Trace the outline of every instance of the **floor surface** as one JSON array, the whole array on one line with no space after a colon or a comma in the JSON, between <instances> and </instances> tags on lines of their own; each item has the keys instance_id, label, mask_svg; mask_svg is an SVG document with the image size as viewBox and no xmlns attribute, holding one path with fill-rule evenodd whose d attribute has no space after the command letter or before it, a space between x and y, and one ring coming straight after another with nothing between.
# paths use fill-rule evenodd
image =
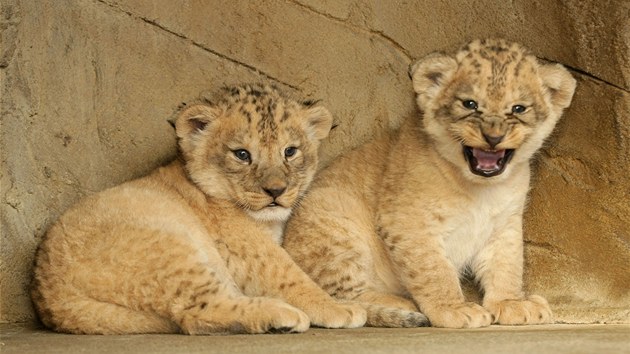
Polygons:
<instances>
[{"instance_id":1,"label":"floor surface","mask_svg":"<svg viewBox=\"0 0 630 354\"><path fill-rule=\"evenodd\" d=\"M332 330L315 328L301 334L197 336L175 335L134 335L104 336L59 334L22 324L0 324L0 352L4 354L17 353L23 354L34 353L198 353L371 353L531 353L630 353L630 325L553 325L509 327L499 326L470 330L457 330L430 328L400 329L370 328Z\"/></svg>"}]
</instances>

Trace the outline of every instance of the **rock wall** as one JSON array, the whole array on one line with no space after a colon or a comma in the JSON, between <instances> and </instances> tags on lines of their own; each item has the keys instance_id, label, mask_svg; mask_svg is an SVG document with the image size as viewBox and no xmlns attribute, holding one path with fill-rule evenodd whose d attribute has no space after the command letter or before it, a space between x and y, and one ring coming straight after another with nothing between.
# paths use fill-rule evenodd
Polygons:
<instances>
[{"instance_id":1,"label":"rock wall","mask_svg":"<svg viewBox=\"0 0 630 354\"><path fill-rule=\"evenodd\" d=\"M442 2L424 0L399 2L381 0L155 1L111 0L2 0L0 23L1 161L0 322L31 321L34 317L27 293L34 251L44 231L62 212L81 197L146 173L175 155L175 141L171 127L166 122L178 105L198 96L199 92L235 82L269 81L307 97L321 99L334 114L338 125L322 148L323 162L387 129L395 128L403 116L416 113L407 68L411 61L437 49L449 51L476 37L503 37L523 43L542 58L568 65L579 82L574 102L538 160L526 222L527 288L549 298L561 322L630 322L630 54L630 3L623 1L570 0L551 2L474 0Z\"/></svg>"}]
</instances>

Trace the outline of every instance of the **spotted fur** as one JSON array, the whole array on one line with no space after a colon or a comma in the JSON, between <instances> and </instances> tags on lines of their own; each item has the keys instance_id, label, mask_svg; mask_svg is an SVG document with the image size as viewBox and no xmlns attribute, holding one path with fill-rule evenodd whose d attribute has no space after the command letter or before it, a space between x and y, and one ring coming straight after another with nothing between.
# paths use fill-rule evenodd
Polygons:
<instances>
[{"instance_id":1,"label":"spotted fur","mask_svg":"<svg viewBox=\"0 0 630 354\"><path fill-rule=\"evenodd\" d=\"M319 141L327 136L332 119L328 111L319 105L304 105L269 86L245 85L225 89L215 101L185 108L178 116L175 123L181 157L147 176L88 197L66 212L48 231L37 253L32 300L44 325L61 332L97 334L135 333L185 333L190 334L229 333L303 332L312 324L324 327L357 327L365 323L365 310L357 305L337 303L304 274L279 245L285 221L308 187L316 170Z\"/></svg>"},{"instance_id":2,"label":"spotted fur","mask_svg":"<svg viewBox=\"0 0 630 354\"><path fill-rule=\"evenodd\" d=\"M551 311L542 296L525 296L522 287L523 260L522 237L522 216L530 179L530 160L551 132L564 109L570 105L576 82L563 66L541 62L520 45L500 40L475 40L453 55L430 54L413 65L410 72L422 117L409 117L398 131L346 154L319 174L308 195L287 225L284 246L300 266L327 291L335 297L362 301L374 305L368 312L368 325L396 327L427 324L420 315L425 314L433 326L458 328L486 326L492 324L533 324L551 321ZM485 294L481 305L465 301L459 279L464 273L472 273ZM411 314L415 314L416 321L405 321Z\"/></svg>"}]
</instances>

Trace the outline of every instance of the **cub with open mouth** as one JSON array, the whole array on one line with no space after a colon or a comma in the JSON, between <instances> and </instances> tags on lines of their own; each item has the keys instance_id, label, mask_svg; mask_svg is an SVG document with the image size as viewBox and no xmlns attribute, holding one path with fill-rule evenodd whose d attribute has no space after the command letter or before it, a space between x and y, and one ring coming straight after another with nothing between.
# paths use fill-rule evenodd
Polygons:
<instances>
[{"instance_id":1,"label":"cub with open mouth","mask_svg":"<svg viewBox=\"0 0 630 354\"><path fill-rule=\"evenodd\" d=\"M537 295L527 296L522 289L523 258L522 217L530 180L530 160L552 131L562 112L571 102L576 83L568 71L559 64L544 63L520 45L502 40L474 40L452 55L437 53L426 56L411 67L410 74L422 116L409 117L396 132L368 143L338 159L318 176L309 193L287 225L284 246L300 266L327 291L337 298L359 300L368 304L368 325L398 327L426 325L420 314L426 315L433 326L458 328L486 326L492 324L531 324L551 322L551 311L545 299ZM460 276L473 274L484 294L482 304L467 302L460 287Z\"/></svg>"}]
</instances>

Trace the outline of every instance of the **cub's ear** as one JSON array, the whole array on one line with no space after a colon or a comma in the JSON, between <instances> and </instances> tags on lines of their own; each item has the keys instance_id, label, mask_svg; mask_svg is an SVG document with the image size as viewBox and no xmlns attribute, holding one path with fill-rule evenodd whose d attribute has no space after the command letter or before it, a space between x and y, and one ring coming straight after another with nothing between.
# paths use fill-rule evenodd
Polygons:
<instances>
[{"instance_id":1,"label":"cub's ear","mask_svg":"<svg viewBox=\"0 0 630 354\"><path fill-rule=\"evenodd\" d=\"M555 109L561 110L568 107L570 105L576 86L576 81L565 67L559 64L541 64L538 69L539 75L545 88L550 95L551 102Z\"/></svg>"},{"instance_id":2,"label":"cub's ear","mask_svg":"<svg viewBox=\"0 0 630 354\"><path fill-rule=\"evenodd\" d=\"M207 125L213 120L217 118L219 113L217 109L213 107L205 105L194 105L182 111L177 117L175 123L175 128L178 139L186 139L193 135L206 129Z\"/></svg>"},{"instance_id":3,"label":"cub's ear","mask_svg":"<svg viewBox=\"0 0 630 354\"><path fill-rule=\"evenodd\" d=\"M305 123L306 123L305 130L307 131L308 135L318 140L321 140L327 137L332 127L333 118L332 115L324 106L313 105L306 108L305 111L306 116Z\"/></svg>"},{"instance_id":4,"label":"cub's ear","mask_svg":"<svg viewBox=\"0 0 630 354\"><path fill-rule=\"evenodd\" d=\"M419 107L425 109L428 102L434 98L442 87L457 69L458 65L456 60L449 56L439 53L432 53L419 60L410 66L409 70L409 74L412 80L414 90L417 94Z\"/></svg>"}]
</instances>

